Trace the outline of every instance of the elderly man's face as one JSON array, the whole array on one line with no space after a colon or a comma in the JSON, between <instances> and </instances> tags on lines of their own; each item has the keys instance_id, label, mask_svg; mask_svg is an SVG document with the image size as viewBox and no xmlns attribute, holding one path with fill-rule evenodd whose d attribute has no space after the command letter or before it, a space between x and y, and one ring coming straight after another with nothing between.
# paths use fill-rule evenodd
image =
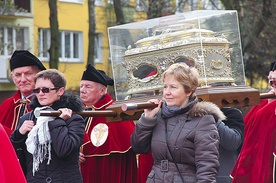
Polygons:
<instances>
[{"instance_id":1,"label":"elderly man's face","mask_svg":"<svg viewBox=\"0 0 276 183\"><path fill-rule=\"evenodd\" d=\"M12 76L13 81L18 89L19 89L24 96L27 96L31 94L33 89L34 89L35 85L34 80L34 78L36 74L39 70L34 66L25 66L23 67L15 68L12 72L11 76Z\"/></svg>"},{"instance_id":2,"label":"elderly man's face","mask_svg":"<svg viewBox=\"0 0 276 183\"><path fill-rule=\"evenodd\" d=\"M82 80L80 84L80 97L82 101L85 106L91 106L95 104L106 92L106 87L98 83L91 81L86 80Z\"/></svg>"}]
</instances>

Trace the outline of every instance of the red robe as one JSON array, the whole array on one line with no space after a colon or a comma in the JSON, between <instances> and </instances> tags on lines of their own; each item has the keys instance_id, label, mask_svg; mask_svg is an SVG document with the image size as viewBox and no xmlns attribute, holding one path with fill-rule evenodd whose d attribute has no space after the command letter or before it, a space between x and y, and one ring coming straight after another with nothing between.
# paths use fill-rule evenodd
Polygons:
<instances>
[{"instance_id":1,"label":"red robe","mask_svg":"<svg viewBox=\"0 0 276 183\"><path fill-rule=\"evenodd\" d=\"M150 172L152 168L154 162L151 151L150 153L146 154L140 154L138 157L138 182L141 183L145 183Z\"/></svg>"},{"instance_id":2,"label":"red robe","mask_svg":"<svg viewBox=\"0 0 276 183\"><path fill-rule=\"evenodd\" d=\"M84 143L81 148L81 152L84 153L86 159L85 163L81 164L81 169L84 182L85 183L137 183L137 168L136 155L133 151L130 144L130 137L134 129L135 125L133 121L113 122L106 123L106 117L91 117L87 119L86 132L84 139ZM97 147L92 144L91 134L94 127L100 123L108 125L108 135L106 141L101 145ZM104 110L114 102L110 95L106 94L104 98L98 101L93 107L96 110Z\"/></svg>"},{"instance_id":3,"label":"red robe","mask_svg":"<svg viewBox=\"0 0 276 183\"><path fill-rule=\"evenodd\" d=\"M0 123L0 145L1 149L0 156L0 182L3 183L26 183L26 180L20 165L13 147L8 136L7 135L2 125Z\"/></svg>"},{"instance_id":4,"label":"red robe","mask_svg":"<svg viewBox=\"0 0 276 183\"><path fill-rule=\"evenodd\" d=\"M19 114L22 103L20 91L18 90L13 96L4 100L0 106L0 112L1 110L0 117L0 123L4 126L6 127L7 131L6 131L9 136L16 128L18 121ZM31 111L31 110L29 107L30 100L27 100L26 108L25 109L24 114Z\"/></svg>"},{"instance_id":5,"label":"red robe","mask_svg":"<svg viewBox=\"0 0 276 183\"><path fill-rule=\"evenodd\" d=\"M275 149L276 141L276 100L268 104L268 100L264 100L257 106L253 107L245 117L244 119L245 123L245 134L243 146L236 163L231 173L231 177L233 177L233 183L249 183L253 182L262 183L270 183L274 182L273 179L274 172L273 169L274 161L274 157L273 153Z\"/></svg>"}]
</instances>

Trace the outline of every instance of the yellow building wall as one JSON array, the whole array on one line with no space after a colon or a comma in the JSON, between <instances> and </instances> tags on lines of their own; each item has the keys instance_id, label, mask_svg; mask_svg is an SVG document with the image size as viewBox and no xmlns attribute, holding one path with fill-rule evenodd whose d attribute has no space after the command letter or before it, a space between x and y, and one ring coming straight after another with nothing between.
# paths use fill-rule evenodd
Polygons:
<instances>
[{"instance_id":1,"label":"yellow building wall","mask_svg":"<svg viewBox=\"0 0 276 183\"><path fill-rule=\"evenodd\" d=\"M59 30L78 31L83 33L83 47L82 54L83 60L80 62L59 62L59 70L64 73L67 80L67 89L74 90L78 89L80 81L82 74L86 67L86 63L88 52L88 10L87 1L84 1L84 4L70 3L58 1L57 8L58 6L58 16ZM50 28L49 17L49 11L48 0L34 0L34 39L33 39L35 47L35 55L38 55L38 35L39 37L38 28ZM49 62L42 62L48 69L49 67Z\"/></svg>"},{"instance_id":2,"label":"yellow building wall","mask_svg":"<svg viewBox=\"0 0 276 183\"><path fill-rule=\"evenodd\" d=\"M95 7L96 19L96 31L97 33L101 33L103 36L103 43L102 47L103 51L103 59L102 63L97 63L95 64L96 68L105 71L109 76L113 77L112 74L111 65L109 62L109 43L107 29L107 19L106 8L104 7L97 6Z\"/></svg>"},{"instance_id":3,"label":"yellow building wall","mask_svg":"<svg viewBox=\"0 0 276 183\"><path fill-rule=\"evenodd\" d=\"M67 81L67 89L74 90L78 90L82 74L86 67L87 62L88 48L88 31L89 27L88 22L88 6L87 1L83 0L84 4L70 3L58 1L58 16L59 30L79 31L83 33L83 59L81 62L69 63L60 62L59 66L59 70L65 74ZM100 63L95 63L95 67L98 69L104 70L108 75L112 77L112 73L111 66L109 62L109 47L107 30L106 11L104 6L95 6L96 20L96 33L101 33L103 36L103 59ZM49 19L49 13L48 0L34 0L34 34L35 54L38 55L38 28L50 28ZM49 62L42 62L48 69L49 67Z\"/></svg>"},{"instance_id":4,"label":"yellow building wall","mask_svg":"<svg viewBox=\"0 0 276 183\"><path fill-rule=\"evenodd\" d=\"M63 72L68 80L67 89L75 90L79 88L79 84L82 74L85 69L87 61L88 49L88 7L87 0L83 0L83 3L70 3L58 0L58 21L60 30L79 31L83 33L83 45L82 56L83 60L80 62L66 62L60 62L59 66L59 70ZM31 4L32 8L32 13L35 18L17 18L19 19L4 20L9 23L29 27L30 45L30 51L36 55L38 55L38 28L50 28L49 19L49 6L48 4L49 0L33 0ZM108 26L107 13L107 4L107 0L103 0L104 6L95 6L96 22L96 32L103 34L103 60L99 63L95 64L96 68L103 70L110 76L112 77L112 71L110 62L109 57L109 46L107 30ZM136 11L136 0L131 0L128 8L132 9L130 16L134 16L133 19L135 22L147 19L147 15L146 12ZM45 68L49 68L49 62L42 62L47 67ZM175 0L170 2L174 4ZM3 23L4 21L0 17L0 19ZM10 86L13 87L14 85Z\"/></svg>"}]
</instances>

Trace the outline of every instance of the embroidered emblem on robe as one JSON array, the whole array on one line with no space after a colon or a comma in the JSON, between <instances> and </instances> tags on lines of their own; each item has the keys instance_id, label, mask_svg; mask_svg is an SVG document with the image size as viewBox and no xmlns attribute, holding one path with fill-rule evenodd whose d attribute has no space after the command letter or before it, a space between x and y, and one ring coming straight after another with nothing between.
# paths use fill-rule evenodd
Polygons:
<instances>
[{"instance_id":1,"label":"embroidered emblem on robe","mask_svg":"<svg viewBox=\"0 0 276 183\"><path fill-rule=\"evenodd\" d=\"M107 139L108 135L108 127L107 125L103 123L100 123L96 125L93 129L90 137L91 139L91 141L94 146L98 147L104 144Z\"/></svg>"}]
</instances>

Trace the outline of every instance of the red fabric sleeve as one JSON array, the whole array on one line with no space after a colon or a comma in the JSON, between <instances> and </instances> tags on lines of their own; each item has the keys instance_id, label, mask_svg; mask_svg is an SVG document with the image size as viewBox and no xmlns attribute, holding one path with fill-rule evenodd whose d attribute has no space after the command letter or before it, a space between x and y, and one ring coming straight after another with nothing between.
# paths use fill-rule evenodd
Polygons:
<instances>
[{"instance_id":1,"label":"red fabric sleeve","mask_svg":"<svg viewBox=\"0 0 276 183\"><path fill-rule=\"evenodd\" d=\"M0 182L3 183L26 183L26 181L22 170L18 161L17 156L11 143L2 125L0 123L0 145L1 149L0 158Z\"/></svg>"}]
</instances>

